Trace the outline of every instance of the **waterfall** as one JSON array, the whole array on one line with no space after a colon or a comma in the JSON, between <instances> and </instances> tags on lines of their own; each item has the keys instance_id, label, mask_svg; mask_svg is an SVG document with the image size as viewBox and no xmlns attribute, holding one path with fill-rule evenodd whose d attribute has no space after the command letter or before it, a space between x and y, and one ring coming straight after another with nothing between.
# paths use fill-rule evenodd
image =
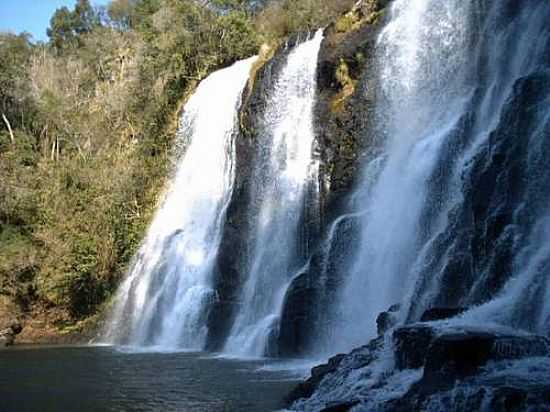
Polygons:
<instances>
[{"instance_id":1,"label":"waterfall","mask_svg":"<svg viewBox=\"0 0 550 412\"><path fill-rule=\"evenodd\" d=\"M470 0L394 0L388 24L379 35L376 47L379 96L375 133L385 138L382 149L383 165L374 183L368 178L358 190L363 194L361 244L353 267L340 296L340 339L348 350L376 335L376 315L396 303L401 303L401 322L418 320L425 309L436 306L458 306L475 308L464 318L474 322L491 322L546 334L549 330L550 258L549 239L550 166L545 161L550 153L550 25L550 3L538 0L490 2Z\"/></svg>"},{"instance_id":2,"label":"waterfall","mask_svg":"<svg viewBox=\"0 0 550 412\"><path fill-rule=\"evenodd\" d=\"M196 91L185 106L178 135L178 143L185 146L185 152L180 158L168 192L149 229L145 240L133 262L130 272L119 289L106 339L111 342L142 346L158 346L170 348L203 349L206 340L208 308L215 295L212 283L212 274L220 240L226 208L231 195L234 177L233 160L234 156L233 139L237 129L237 113L241 100L241 96L255 58L251 58L214 73L200 83Z\"/></svg>"},{"instance_id":3,"label":"waterfall","mask_svg":"<svg viewBox=\"0 0 550 412\"><path fill-rule=\"evenodd\" d=\"M305 256L300 256L300 239L304 205L309 187L317 183L318 165L313 158L314 133L313 128L313 111L316 88L316 71L318 54L323 36L320 30L314 37L298 45L289 54L285 66L279 74L272 94L268 97L267 106L261 124L261 133L265 134L255 167L254 181L251 188L252 198L257 199L259 204L255 213L255 206L251 204L251 219L255 222L251 240L250 255L243 270L248 279L242 288L239 309L224 350L232 354L252 356L262 356L270 352L269 347L276 335L286 291L294 276L298 275L306 264Z\"/></svg>"}]
</instances>

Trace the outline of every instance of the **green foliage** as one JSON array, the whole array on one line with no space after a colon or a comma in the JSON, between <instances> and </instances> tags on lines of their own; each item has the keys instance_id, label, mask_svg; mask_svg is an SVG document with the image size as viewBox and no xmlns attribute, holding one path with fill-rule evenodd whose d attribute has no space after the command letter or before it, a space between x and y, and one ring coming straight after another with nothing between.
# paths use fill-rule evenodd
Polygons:
<instances>
[{"instance_id":1,"label":"green foliage","mask_svg":"<svg viewBox=\"0 0 550 412\"><path fill-rule=\"evenodd\" d=\"M95 28L100 25L100 19L98 14L96 10L90 4L89 0L78 0L73 13L74 26L74 30L76 34L80 35L91 32Z\"/></svg>"},{"instance_id":2,"label":"green foliage","mask_svg":"<svg viewBox=\"0 0 550 412\"><path fill-rule=\"evenodd\" d=\"M120 30L128 30L136 26L136 0L114 0L108 5L107 9L107 13L111 24L116 28Z\"/></svg>"},{"instance_id":3,"label":"green foliage","mask_svg":"<svg viewBox=\"0 0 550 412\"><path fill-rule=\"evenodd\" d=\"M224 62L230 62L242 56L250 55L258 50L259 40L258 35L250 24L250 20L244 12L234 11L226 15L219 17L217 23L222 33L223 41L219 52Z\"/></svg>"},{"instance_id":4,"label":"green foliage","mask_svg":"<svg viewBox=\"0 0 550 412\"><path fill-rule=\"evenodd\" d=\"M26 68L28 67L31 55L31 45L28 34L15 35L0 33L0 116L3 114L8 118L13 128L24 127L31 123L34 112L34 108L31 100L29 97L30 90L28 77ZM5 126L0 119L0 129L4 129Z\"/></svg>"},{"instance_id":5,"label":"green foliage","mask_svg":"<svg viewBox=\"0 0 550 412\"><path fill-rule=\"evenodd\" d=\"M50 21L50 28L47 29L47 34L50 39L53 46L60 51L65 49L77 47L81 44L81 36L92 31L96 27L100 26L100 18L98 12L93 8L88 0L78 0L74 10L70 11L67 7L62 7L56 10Z\"/></svg>"},{"instance_id":6,"label":"green foliage","mask_svg":"<svg viewBox=\"0 0 550 412\"><path fill-rule=\"evenodd\" d=\"M232 12L236 11L243 12L248 12L253 10L257 8L262 2L255 0L212 0L211 4L214 8L223 12Z\"/></svg>"},{"instance_id":7,"label":"green foliage","mask_svg":"<svg viewBox=\"0 0 550 412\"><path fill-rule=\"evenodd\" d=\"M312 31L327 25L335 18L351 8L356 0L333 0L329 1L323 0L279 0L270 2L256 17L256 23L257 29L263 36L266 41L270 41L288 36L289 34L302 31Z\"/></svg>"}]
</instances>

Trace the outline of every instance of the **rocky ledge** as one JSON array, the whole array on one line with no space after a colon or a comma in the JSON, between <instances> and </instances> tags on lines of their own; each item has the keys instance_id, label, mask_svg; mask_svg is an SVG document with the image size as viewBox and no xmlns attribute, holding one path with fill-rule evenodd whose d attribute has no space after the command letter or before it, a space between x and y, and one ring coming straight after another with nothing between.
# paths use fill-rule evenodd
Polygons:
<instances>
[{"instance_id":1,"label":"rocky ledge","mask_svg":"<svg viewBox=\"0 0 550 412\"><path fill-rule=\"evenodd\" d=\"M442 320L445 315L452 316L464 309L433 310L423 318L437 321L422 322L390 329L364 346L346 355L338 355L329 360L327 364L314 368L310 378L295 389L288 397L289 409L299 411L373 411L396 412L416 410L429 411L497 410L514 411L550 411L550 339L542 336L512 333L508 330L496 328L490 330Z\"/></svg>"}]
</instances>

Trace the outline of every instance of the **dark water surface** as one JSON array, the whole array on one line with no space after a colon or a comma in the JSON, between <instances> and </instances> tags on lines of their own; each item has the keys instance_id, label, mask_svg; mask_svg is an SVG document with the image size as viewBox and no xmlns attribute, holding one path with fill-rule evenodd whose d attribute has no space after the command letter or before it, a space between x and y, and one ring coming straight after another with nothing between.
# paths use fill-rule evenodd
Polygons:
<instances>
[{"instance_id":1,"label":"dark water surface","mask_svg":"<svg viewBox=\"0 0 550 412\"><path fill-rule=\"evenodd\" d=\"M272 411L282 408L282 400L297 382L297 375L288 371L276 371L264 369L277 369L277 363L265 361L245 361L218 359L199 354L181 353L131 353L110 347L36 347L30 348L16 348L0 351L0 412L95 411Z\"/></svg>"}]
</instances>

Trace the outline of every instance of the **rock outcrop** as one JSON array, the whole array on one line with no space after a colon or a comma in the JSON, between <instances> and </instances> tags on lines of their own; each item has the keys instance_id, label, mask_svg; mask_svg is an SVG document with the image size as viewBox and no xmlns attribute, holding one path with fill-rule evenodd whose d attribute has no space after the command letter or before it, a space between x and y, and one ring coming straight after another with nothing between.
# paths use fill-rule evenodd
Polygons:
<instances>
[{"instance_id":1,"label":"rock outcrop","mask_svg":"<svg viewBox=\"0 0 550 412\"><path fill-rule=\"evenodd\" d=\"M14 320L10 322L9 326L3 325L0 331L0 348L5 347L12 346L15 342L16 336L21 333L22 329L23 329L21 324L18 320Z\"/></svg>"},{"instance_id":2,"label":"rock outcrop","mask_svg":"<svg viewBox=\"0 0 550 412\"><path fill-rule=\"evenodd\" d=\"M544 337L531 335L510 335L505 333L463 329L458 331L431 329L425 326L414 325L406 327L408 334L399 329L393 335L396 345L396 365L398 369L415 368L423 368L422 378L414 383L405 395L399 399L388 403L386 410L394 411L415 410L427 410L429 405L440 404L443 409L453 411L461 410L466 405L473 410L483 410L483 403L494 405L490 410L505 410L524 411L548 405L548 394L550 390L550 340ZM541 365L547 378L541 382L529 379L528 372L522 377L523 383L514 379L515 369L532 368L533 362ZM455 401L459 394L463 397L462 401ZM410 333L418 328L421 333ZM504 409L493 409L500 404ZM506 374L509 378L503 379Z\"/></svg>"},{"instance_id":3,"label":"rock outcrop","mask_svg":"<svg viewBox=\"0 0 550 412\"><path fill-rule=\"evenodd\" d=\"M319 57L318 80L318 97L316 107L316 124L321 161L322 198L325 204L325 220L330 221L336 214L341 213L346 198L359 176L357 170L366 151L376 144L372 132L372 119L376 98L376 71L374 47L379 30L383 27L385 12L389 0L365 0L357 3L351 11L342 16L325 30L325 37Z\"/></svg>"},{"instance_id":4,"label":"rock outcrop","mask_svg":"<svg viewBox=\"0 0 550 412\"><path fill-rule=\"evenodd\" d=\"M399 412L414 410L445 410L449 411L476 410L507 410L514 411L545 410L550 404L550 338L528 334L512 334L509 329L495 330L483 330L479 327L455 326L447 322L422 322L396 328L348 354L335 356L327 364L313 369L311 378L298 386L288 397L292 410L304 411L315 410L370 411ZM426 317L436 313L451 316L460 309L438 311L434 309Z\"/></svg>"}]
</instances>

